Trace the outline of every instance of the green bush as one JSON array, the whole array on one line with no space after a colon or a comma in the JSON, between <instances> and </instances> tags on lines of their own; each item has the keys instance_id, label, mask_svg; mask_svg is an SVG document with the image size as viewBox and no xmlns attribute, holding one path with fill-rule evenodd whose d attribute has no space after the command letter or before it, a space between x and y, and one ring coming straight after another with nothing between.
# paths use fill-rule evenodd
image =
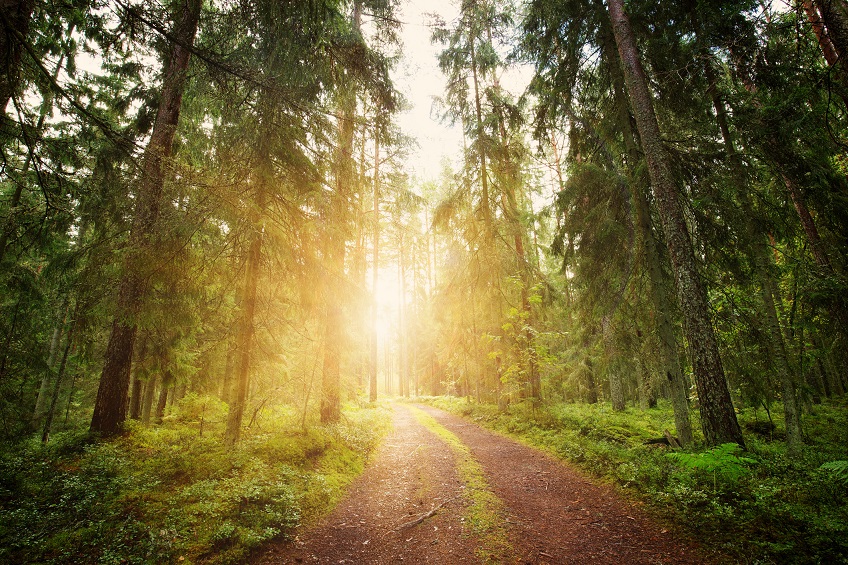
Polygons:
<instances>
[{"instance_id":1,"label":"green bush","mask_svg":"<svg viewBox=\"0 0 848 565\"><path fill-rule=\"evenodd\" d=\"M680 532L696 538L704 548L714 548L718 559L756 563L848 563L848 496L844 480L848 450L843 434L848 427L848 413L845 398L816 407L815 413L805 416L804 423L808 444L799 457L789 458L782 440L754 436L746 437L747 453L734 444L708 449L698 446L683 452L670 453L666 446L645 445L647 439L662 437L663 431L675 429L671 406L661 401L659 407L643 411L629 409L620 413L601 403L592 405L559 403L536 408L516 404L499 413L496 406L475 404L456 398L425 399L438 407L468 416L475 421L570 461L588 473L626 489L630 495L641 498L660 518L677 522ZM784 437L779 403L771 409L777 428L773 438ZM760 414L750 408L739 413L740 423L756 422ZM697 413L693 413L693 428L698 429Z\"/></svg>"},{"instance_id":2,"label":"green bush","mask_svg":"<svg viewBox=\"0 0 848 565\"><path fill-rule=\"evenodd\" d=\"M161 426L147 428L132 422L126 435L109 442L94 442L84 434L58 434L46 447L35 441L10 448L0 455L0 562L19 563L233 563L243 561L251 550L270 538L287 535L298 523L327 511L339 499L343 488L361 471L365 459L388 427L389 418L385 409L346 407L342 425L301 429L299 418L289 409L270 410L264 425L272 431L247 430L243 441L234 449L226 448L221 439L223 424L220 402L193 395L184 398L179 411Z\"/></svg>"}]
</instances>

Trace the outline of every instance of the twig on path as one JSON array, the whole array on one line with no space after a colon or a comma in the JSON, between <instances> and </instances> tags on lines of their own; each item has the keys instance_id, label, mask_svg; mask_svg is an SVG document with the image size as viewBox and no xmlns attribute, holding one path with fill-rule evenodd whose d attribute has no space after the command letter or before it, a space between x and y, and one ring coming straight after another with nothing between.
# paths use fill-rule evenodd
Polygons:
<instances>
[{"instance_id":1,"label":"twig on path","mask_svg":"<svg viewBox=\"0 0 848 565\"><path fill-rule=\"evenodd\" d=\"M404 523L397 527L394 531L401 531L415 526L421 523L427 519L435 515L443 506L459 497L460 495L454 497L446 500L426 513L411 521Z\"/></svg>"}]
</instances>

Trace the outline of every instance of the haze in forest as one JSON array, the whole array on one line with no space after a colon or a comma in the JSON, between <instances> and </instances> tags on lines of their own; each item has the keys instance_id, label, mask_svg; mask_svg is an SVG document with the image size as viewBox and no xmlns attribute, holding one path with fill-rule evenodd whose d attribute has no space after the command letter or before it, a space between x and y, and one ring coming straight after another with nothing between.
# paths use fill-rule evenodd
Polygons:
<instances>
[{"instance_id":1,"label":"haze in forest","mask_svg":"<svg viewBox=\"0 0 848 565\"><path fill-rule=\"evenodd\" d=\"M435 519L454 520L481 542L475 558L508 561L518 556L509 540L524 537L507 518L522 498L496 484L541 489L529 476L556 475L560 494L574 480L561 462L551 471L477 426L507 433L625 491L651 509L633 530L625 503L612 494L622 522L584 549L605 556L615 540L656 539L655 518L674 524L674 543L652 545L643 558L839 563L848 555L845 504L848 359L848 4L845 0L661 2L646 0L310 0L170 0L154 3L126 0L3 0L0 17L0 562L242 562L262 552L288 551L285 541L308 530L357 489L356 477L408 477L390 493L370 491L368 505L411 488L409 524L382 524L396 534ZM406 464L390 438L426 437L445 465L424 473L425 456L409 450ZM464 492L427 495L429 486L454 473ZM537 556L556 546L557 534L539 524ZM486 449L520 453L527 461L494 461ZM567 512L572 502L527 498Z\"/></svg>"}]
</instances>

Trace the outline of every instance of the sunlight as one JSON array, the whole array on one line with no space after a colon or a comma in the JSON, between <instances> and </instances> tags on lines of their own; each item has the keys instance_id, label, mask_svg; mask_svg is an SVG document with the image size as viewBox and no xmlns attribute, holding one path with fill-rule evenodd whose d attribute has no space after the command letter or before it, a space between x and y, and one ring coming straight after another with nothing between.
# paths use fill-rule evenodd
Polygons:
<instances>
[{"instance_id":1,"label":"sunlight","mask_svg":"<svg viewBox=\"0 0 848 565\"><path fill-rule=\"evenodd\" d=\"M377 310L376 318L374 322L378 345L382 349L393 337L393 333L396 332L401 305L400 286L396 266L392 266L380 268L378 272L376 288L374 294Z\"/></svg>"}]
</instances>

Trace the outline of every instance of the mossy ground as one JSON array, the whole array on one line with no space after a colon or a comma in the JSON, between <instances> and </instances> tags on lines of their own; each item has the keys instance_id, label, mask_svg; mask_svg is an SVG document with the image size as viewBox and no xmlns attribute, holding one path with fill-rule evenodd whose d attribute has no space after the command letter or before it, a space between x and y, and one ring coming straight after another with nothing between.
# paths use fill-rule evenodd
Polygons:
<instances>
[{"instance_id":1,"label":"mossy ground","mask_svg":"<svg viewBox=\"0 0 848 565\"><path fill-rule=\"evenodd\" d=\"M8 449L0 457L0 563L236 563L266 540L287 535L296 526L328 511L340 498L344 489L362 470L367 456L391 425L387 408L347 405L341 423L331 426L310 425L304 430L294 409L284 406L265 412L261 425L247 430L240 445L227 449L222 440L225 408L207 400L202 428L191 407L205 399L189 396L181 409L160 426L147 428L131 423L127 433L113 441L95 442L83 432L58 434L46 447L34 440Z\"/></svg>"},{"instance_id":2,"label":"mossy ground","mask_svg":"<svg viewBox=\"0 0 848 565\"><path fill-rule=\"evenodd\" d=\"M848 563L848 488L836 474L820 468L824 462L848 460L848 404L845 399L833 400L816 406L804 416L806 446L798 457L790 458L786 454L780 404L770 408L776 429L765 434L747 431L745 458L754 460L737 473L718 473L684 464L668 455L668 448L644 444L647 439L661 437L664 429L674 430L671 407L661 403L658 408L643 411L632 408L617 413L607 404L552 404L535 408L516 404L503 413L494 405L471 403L459 398L437 397L423 400L443 409L466 416L491 429L504 433L576 464L584 472L619 486L627 496L645 501L657 517L675 524L677 529L733 560L746 563ZM755 424L768 420L764 410L745 409L737 415L744 430L763 429ZM703 455L707 448L701 444L686 452ZM697 414L693 411L693 427L699 428Z\"/></svg>"}]
</instances>

